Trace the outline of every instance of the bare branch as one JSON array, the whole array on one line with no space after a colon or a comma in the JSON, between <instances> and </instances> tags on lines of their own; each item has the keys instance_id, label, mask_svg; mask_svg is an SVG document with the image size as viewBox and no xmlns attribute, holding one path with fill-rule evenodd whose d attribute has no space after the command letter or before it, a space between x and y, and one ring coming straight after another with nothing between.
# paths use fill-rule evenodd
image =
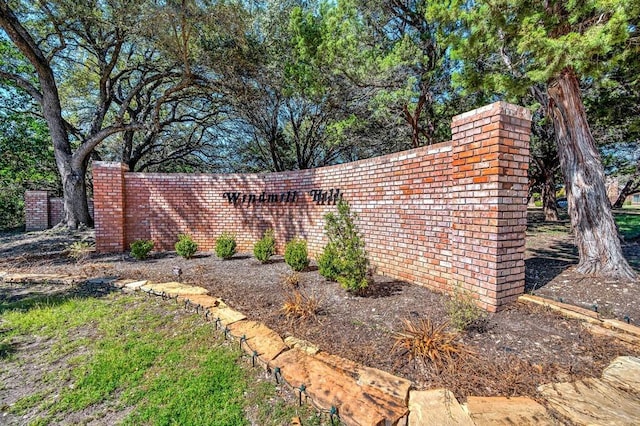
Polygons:
<instances>
[{"instance_id":1,"label":"bare branch","mask_svg":"<svg viewBox=\"0 0 640 426\"><path fill-rule=\"evenodd\" d=\"M13 82L18 86L27 92L38 104L42 105L43 101L43 96L41 92L32 84L24 78L18 75L10 73L0 70L0 79L4 79L9 80Z\"/></svg>"}]
</instances>

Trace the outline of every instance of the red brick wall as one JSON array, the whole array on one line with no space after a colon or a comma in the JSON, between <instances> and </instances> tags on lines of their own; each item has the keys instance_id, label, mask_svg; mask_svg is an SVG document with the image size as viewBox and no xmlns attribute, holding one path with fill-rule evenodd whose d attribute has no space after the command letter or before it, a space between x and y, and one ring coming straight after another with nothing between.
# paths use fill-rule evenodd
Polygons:
<instances>
[{"instance_id":1,"label":"red brick wall","mask_svg":"<svg viewBox=\"0 0 640 426\"><path fill-rule=\"evenodd\" d=\"M48 229L62 222L64 215L64 203L63 198L50 197L47 191L25 191L25 214L26 230L28 231ZM90 215L93 215L93 200L89 199L88 202Z\"/></svg>"},{"instance_id":2,"label":"red brick wall","mask_svg":"<svg viewBox=\"0 0 640 426\"><path fill-rule=\"evenodd\" d=\"M317 256L325 244L323 215L336 209L332 203L317 204L309 191L339 189L359 217L358 223L372 264L379 273L445 291L458 284L473 292L481 306L494 311L524 290L524 234L526 221L527 175L530 116L526 109L500 102L455 117L452 123L453 141L361 161L310 170L267 174L234 174L224 175L127 173L121 164L98 162L94 164L94 192L97 247L101 251L123 251L137 238L153 239L157 249L172 250L178 234L187 233L193 236L203 250L212 250L217 236L223 232L235 233L240 250L248 252L266 228L274 228L280 251L286 241L298 236L307 239L312 256ZM262 193L283 195L297 191L298 201L231 205L223 194L232 192L258 196Z\"/></svg>"},{"instance_id":3,"label":"red brick wall","mask_svg":"<svg viewBox=\"0 0 640 426\"><path fill-rule=\"evenodd\" d=\"M123 164L115 163L95 162L93 167L94 191L94 219L97 251L106 252L119 252L124 250L126 246L124 230L125 226L124 212L126 207L124 174L128 167ZM135 195L132 189L130 195Z\"/></svg>"},{"instance_id":4,"label":"red brick wall","mask_svg":"<svg viewBox=\"0 0 640 426\"><path fill-rule=\"evenodd\" d=\"M47 191L25 191L25 225L26 231L41 230L49 228L49 221L48 217L49 213L49 200Z\"/></svg>"}]
</instances>

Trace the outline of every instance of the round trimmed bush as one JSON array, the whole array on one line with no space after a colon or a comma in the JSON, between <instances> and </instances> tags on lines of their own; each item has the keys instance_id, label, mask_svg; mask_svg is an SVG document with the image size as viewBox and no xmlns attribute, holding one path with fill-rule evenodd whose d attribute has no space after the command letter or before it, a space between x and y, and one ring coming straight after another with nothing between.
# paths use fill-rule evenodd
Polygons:
<instances>
[{"instance_id":1,"label":"round trimmed bush","mask_svg":"<svg viewBox=\"0 0 640 426\"><path fill-rule=\"evenodd\" d=\"M190 259L196 252L198 248L198 245L190 236L185 234L181 234L178 238L178 242L176 242L175 247L177 254L186 259Z\"/></svg>"},{"instance_id":2,"label":"round trimmed bush","mask_svg":"<svg viewBox=\"0 0 640 426\"><path fill-rule=\"evenodd\" d=\"M224 233L216 239L215 251L217 256L222 259L228 259L232 257L236 252L236 245L235 236L231 234Z\"/></svg>"},{"instance_id":3,"label":"round trimmed bush","mask_svg":"<svg viewBox=\"0 0 640 426\"><path fill-rule=\"evenodd\" d=\"M262 263L266 263L273 254L275 254L275 245L276 243L273 230L270 229L265 232L263 236L254 246L254 256Z\"/></svg>"},{"instance_id":4,"label":"round trimmed bush","mask_svg":"<svg viewBox=\"0 0 640 426\"><path fill-rule=\"evenodd\" d=\"M338 252L334 244L329 243L324 249L323 253L319 256L318 261L318 266L320 275L331 281L336 281L340 273L339 261Z\"/></svg>"},{"instance_id":5,"label":"round trimmed bush","mask_svg":"<svg viewBox=\"0 0 640 426\"><path fill-rule=\"evenodd\" d=\"M150 240L139 239L135 241L130 244L130 252L131 256L138 260L142 260L146 259L149 253L154 247L154 242Z\"/></svg>"},{"instance_id":6,"label":"round trimmed bush","mask_svg":"<svg viewBox=\"0 0 640 426\"><path fill-rule=\"evenodd\" d=\"M307 245L306 241L302 239L297 238L287 243L285 249L285 261L293 270L298 272L303 270L309 265L309 261L307 249Z\"/></svg>"}]
</instances>

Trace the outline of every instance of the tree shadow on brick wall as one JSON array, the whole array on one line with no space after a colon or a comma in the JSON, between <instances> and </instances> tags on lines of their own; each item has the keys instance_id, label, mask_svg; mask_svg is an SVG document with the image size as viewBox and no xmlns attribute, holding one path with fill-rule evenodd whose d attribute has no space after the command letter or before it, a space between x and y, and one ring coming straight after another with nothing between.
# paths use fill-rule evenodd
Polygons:
<instances>
[{"instance_id":1,"label":"tree shadow on brick wall","mask_svg":"<svg viewBox=\"0 0 640 426\"><path fill-rule=\"evenodd\" d=\"M579 259L577 249L574 244L567 242L560 242L543 249L534 249L530 250L532 255L525 260L525 291L530 292L543 287L572 265L577 264Z\"/></svg>"},{"instance_id":2,"label":"tree shadow on brick wall","mask_svg":"<svg viewBox=\"0 0 640 426\"><path fill-rule=\"evenodd\" d=\"M126 245L138 238L152 239L158 250L174 250L173 246L179 234L184 233L191 235L200 245L202 250L213 251L215 244L215 239L224 232L235 234L239 252L250 252L255 242L260 239L266 230L273 229L276 234L278 252L283 253L285 242L297 237L308 239L310 235L309 225L314 220L312 216L313 206L300 190L299 201L295 203L280 203L230 204L225 198L225 191L234 191L259 196L262 191L277 193L282 192L283 184L268 175L236 175L221 176L222 183L214 181L208 184L206 179L215 180L215 176L203 176L204 183L192 186L193 177L187 177L183 180L178 176L151 178L143 185L136 186L137 192L134 196L140 206L127 206ZM322 223L320 229L313 232L322 232ZM306 172L308 177L314 173ZM220 189L223 185L229 189ZM146 215L146 220L139 219ZM307 186L306 182L299 186Z\"/></svg>"},{"instance_id":3,"label":"tree shadow on brick wall","mask_svg":"<svg viewBox=\"0 0 640 426\"><path fill-rule=\"evenodd\" d=\"M276 194L297 191L297 201L293 203L282 202L246 205L226 205L233 213L249 237L244 239L244 246L246 250L262 237L265 231L271 229L275 232L277 253L283 254L286 243L296 238L301 238L309 241L310 237L323 233L324 223L321 219L323 215L312 201L307 193L308 189L313 187L315 171L310 170L286 173L278 177L285 183L280 182L272 175L236 175L236 183L238 188L253 188L252 191L256 196L263 192ZM290 181L299 182L296 184Z\"/></svg>"}]
</instances>

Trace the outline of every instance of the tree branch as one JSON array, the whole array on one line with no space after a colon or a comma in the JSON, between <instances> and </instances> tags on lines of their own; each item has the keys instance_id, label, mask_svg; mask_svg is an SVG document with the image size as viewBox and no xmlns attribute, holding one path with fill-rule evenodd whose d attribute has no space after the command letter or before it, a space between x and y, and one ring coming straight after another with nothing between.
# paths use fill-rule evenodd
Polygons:
<instances>
[{"instance_id":1,"label":"tree branch","mask_svg":"<svg viewBox=\"0 0 640 426\"><path fill-rule=\"evenodd\" d=\"M140 123L131 123L124 125L115 125L104 128L89 138L80 145L73 154L72 159L72 167L79 167L85 159L98 144L108 137L114 134L130 130L142 130L145 126Z\"/></svg>"},{"instance_id":2,"label":"tree branch","mask_svg":"<svg viewBox=\"0 0 640 426\"><path fill-rule=\"evenodd\" d=\"M43 96L41 92L32 84L24 78L18 75L10 73L0 70L0 78L12 81L18 86L27 92L36 102L42 106L43 100Z\"/></svg>"}]
</instances>

